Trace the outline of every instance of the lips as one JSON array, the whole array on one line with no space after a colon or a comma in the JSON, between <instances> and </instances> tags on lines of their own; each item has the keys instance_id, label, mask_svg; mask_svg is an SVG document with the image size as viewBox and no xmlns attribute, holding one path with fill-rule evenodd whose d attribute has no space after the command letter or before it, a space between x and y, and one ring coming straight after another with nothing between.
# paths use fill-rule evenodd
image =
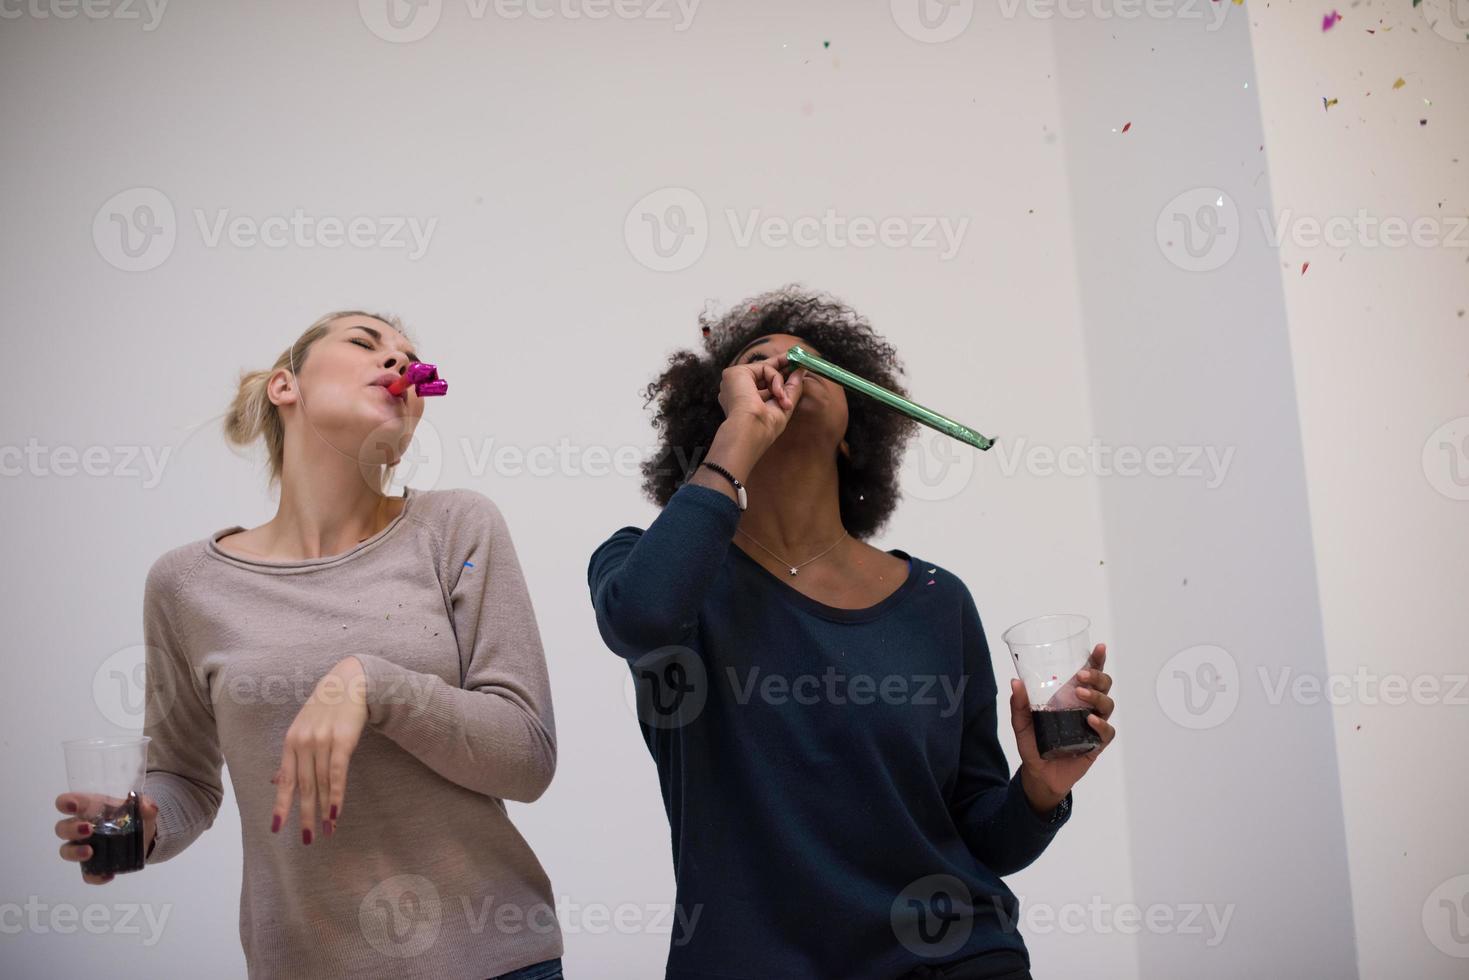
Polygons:
<instances>
[{"instance_id":1,"label":"lips","mask_svg":"<svg viewBox=\"0 0 1469 980\"><path fill-rule=\"evenodd\" d=\"M388 396L389 400L402 404L406 402L406 398L401 395L394 395L389 387L398 377L397 373L385 372L367 386L377 388L382 391Z\"/></svg>"}]
</instances>

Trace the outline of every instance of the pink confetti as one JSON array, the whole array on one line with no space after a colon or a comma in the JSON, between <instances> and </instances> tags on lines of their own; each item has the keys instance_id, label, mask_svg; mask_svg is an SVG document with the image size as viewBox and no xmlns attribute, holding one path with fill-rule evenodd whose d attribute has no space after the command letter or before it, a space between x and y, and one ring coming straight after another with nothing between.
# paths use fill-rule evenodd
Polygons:
<instances>
[{"instance_id":1,"label":"pink confetti","mask_svg":"<svg viewBox=\"0 0 1469 980\"><path fill-rule=\"evenodd\" d=\"M1301 270L1301 275L1304 276L1310 264L1309 260L1303 263Z\"/></svg>"},{"instance_id":2,"label":"pink confetti","mask_svg":"<svg viewBox=\"0 0 1469 980\"><path fill-rule=\"evenodd\" d=\"M1323 32L1328 30L1341 20L1342 16L1334 9L1330 14L1324 15L1322 23L1322 28Z\"/></svg>"},{"instance_id":3,"label":"pink confetti","mask_svg":"<svg viewBox=\"0 0 1469 980\"><path fill-rule=\"evenodd\" d=\"M1131 126L1131 122L1129 121L1122 127L1121 132L1125 133L1129 131Z\"/></svg>"}]
</instances>

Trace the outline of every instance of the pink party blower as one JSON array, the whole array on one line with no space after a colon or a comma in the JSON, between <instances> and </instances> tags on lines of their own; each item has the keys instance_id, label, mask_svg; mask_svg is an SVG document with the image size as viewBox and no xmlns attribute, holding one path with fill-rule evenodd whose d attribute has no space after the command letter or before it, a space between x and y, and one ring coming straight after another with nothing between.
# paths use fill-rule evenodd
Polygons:
<instances>
[{"instance_id":1,"label":"pink party blower","mask_svg":"<svg viewBox=\"0 0 1469 980\"><path fill-rule=\"evenodd\" d=\"M447 381L439 378L436 365L419 362L411 362L398 380L388 386L388 391L396 397L401 397L410 385L414 386L416 392L420 397L439 396L447 394Z\"/></svg>"}]
</instances>

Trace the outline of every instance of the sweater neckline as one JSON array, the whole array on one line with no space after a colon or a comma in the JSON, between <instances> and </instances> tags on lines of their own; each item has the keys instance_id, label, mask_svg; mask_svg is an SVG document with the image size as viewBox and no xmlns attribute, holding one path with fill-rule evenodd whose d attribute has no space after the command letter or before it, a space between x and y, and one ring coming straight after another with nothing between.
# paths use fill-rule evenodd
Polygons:
<instances>
[{"instance_id":1,"label":"sweater neckline","mask_svg":"<svg viewBox=\"0 0 1469 980\"><path fill-rule=\"evenodd\" d=\"M920 578L919 563L908 553L900 549L889 549L887 553L904 559L908 565L907 577L896 590L872 606L860 608L845 608L831 606L807 596L731 542L730 547L746 565L773 584L783 600L806 612L831 621L853 623L876 619L898 603L914 589Z\"/></svg>"},{"instance_id":2,"label":"sweater neckline","mask_svg":"<svg viewBox=\"0 0 1469 980\"><path fill-rule=\"evenodd\" d=\"M206 550L213 558L247 569L269 573L285 573L338 565L346 562L373 549L384 540L405 520L413 503L417 498L410 487L405 486L401 496L404 502L399 512L384 528L346 551L333 555L314 558L283 561L275 561L251 558L229 553L219 547L218 541L223 537L246 529L242 526L236 525L217 530L206 539Z\"/></svg>"}]
</instances>

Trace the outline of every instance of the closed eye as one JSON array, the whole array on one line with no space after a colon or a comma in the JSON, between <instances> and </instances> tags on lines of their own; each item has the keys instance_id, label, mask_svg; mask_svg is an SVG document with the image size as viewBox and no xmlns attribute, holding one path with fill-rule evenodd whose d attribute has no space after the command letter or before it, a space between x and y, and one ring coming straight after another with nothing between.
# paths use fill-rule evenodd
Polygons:
<instances>
[{"instance_id":1,"label":"closed eye","mask_svg":"<svg viewBox=\"0 0 1469 980\"><path fill-rule=\"evenodd\" d=\"M365 341L358 338L352 338L351 343L363 347L364 349L373 350L372 346Z\"/></svg>"}]
</instances>

